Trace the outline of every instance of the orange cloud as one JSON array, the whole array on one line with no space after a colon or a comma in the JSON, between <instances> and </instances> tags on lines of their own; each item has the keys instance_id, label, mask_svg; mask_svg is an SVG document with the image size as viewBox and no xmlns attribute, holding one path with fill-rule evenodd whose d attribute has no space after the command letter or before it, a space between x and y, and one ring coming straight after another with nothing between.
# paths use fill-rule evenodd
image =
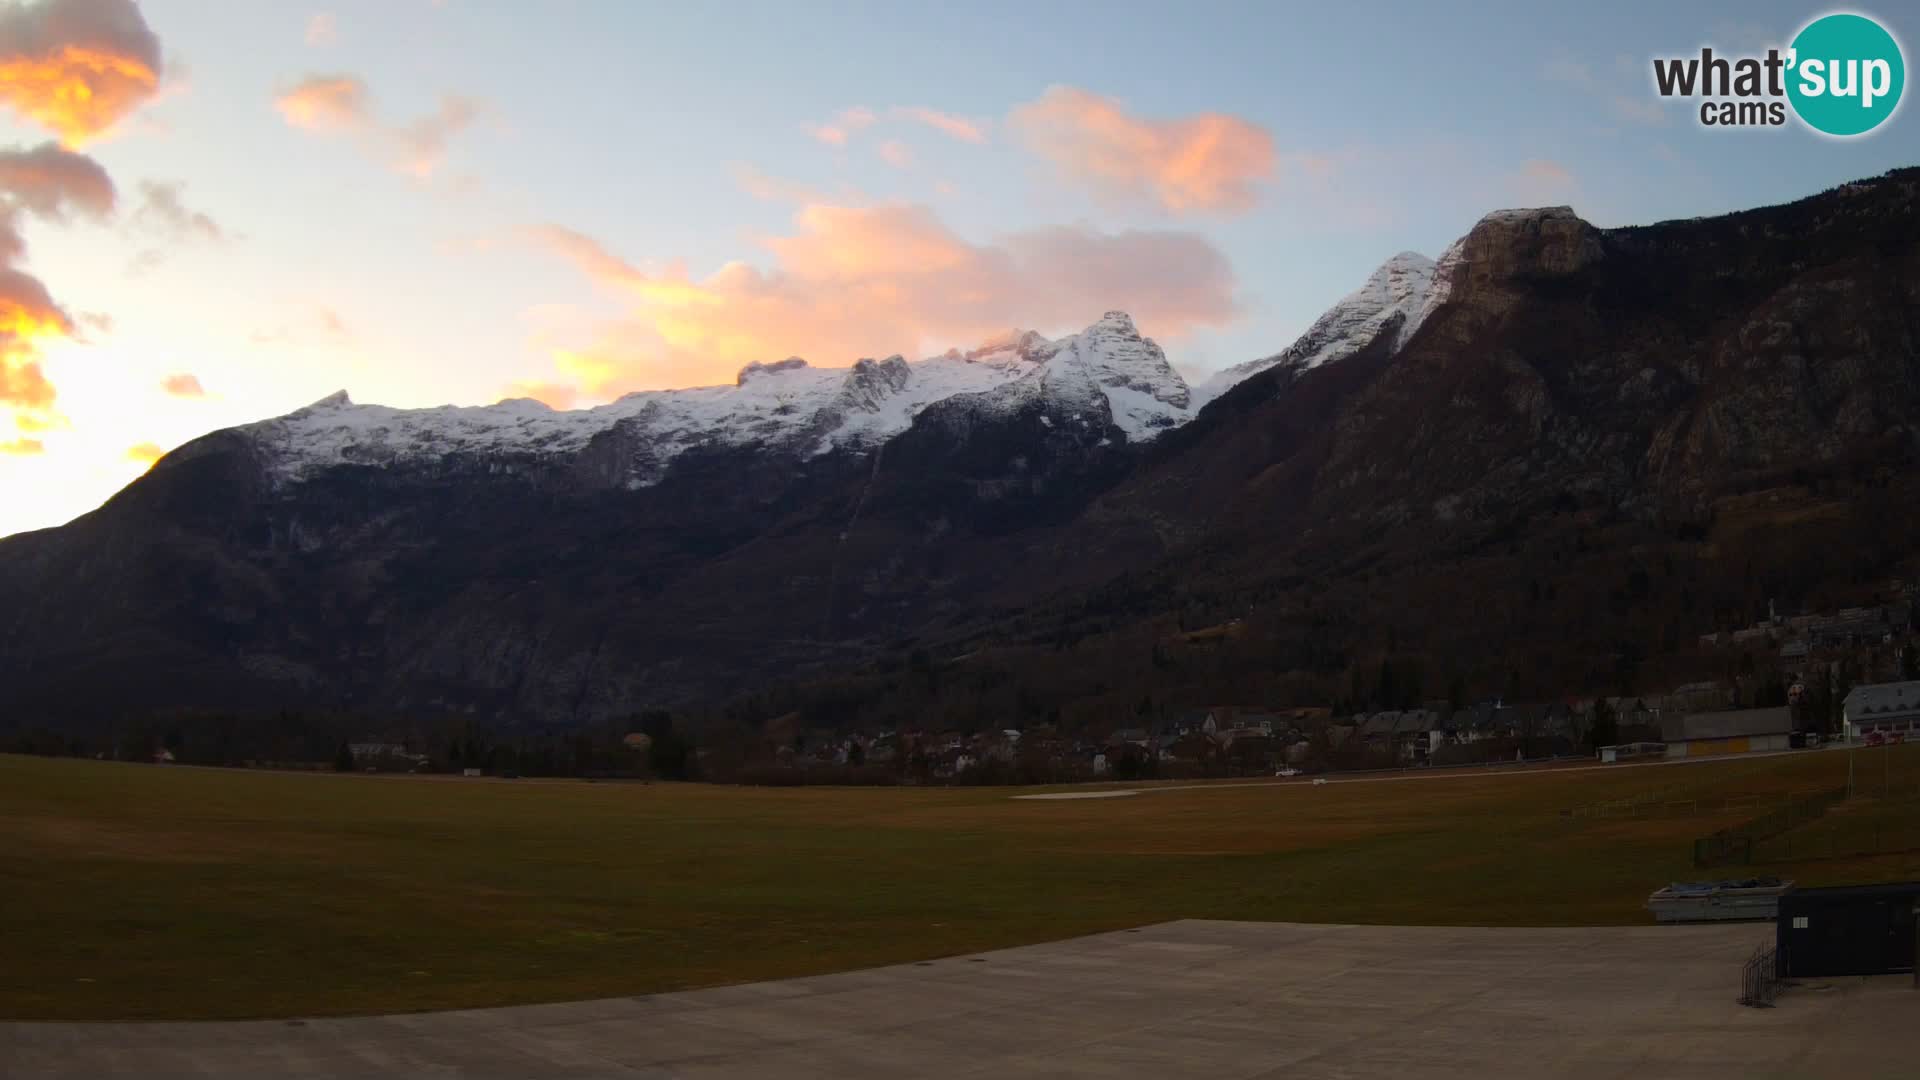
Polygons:
<instances>
[{"instance_id":1,"label":"orange cloud","mask_svg":"<svg viewBox=\"0 0 1920 1080\"><path fill-rule=\"evenodd\" d=\"M70 336L73 327L38 280L16 269L0 269L0 406L12 415L16 429L22 432L41 431L55 423L56 390L45 374L40 357L40 343L50 338Z\"/></svg>"},{"instance_id":2,"label":"orange cloud","mask_svg":"<svg viewBox=\"0 0 1920 1080\"><path fill-rule=\"evenodd\" d=\"M181 373L167 376L161 381L161 388L168 396L196 398L205 396L204 388L196 376L190 373Z\"/></svg>"},{"instance_id":3,"label":"orange cloud","mask_svg":"<svg viewBox=\"0 0 1920 1080\"><path fill-rule=\"evenodd\" d=\"M12 342L69 334L72 330L72 324L37 279L17 269L0 269L0 351L6 350ZM51 398L40 398L37 391L23 391L15 399L36 406L50 403Z\"/></svg>"},{"instance_id":4,"label":"orange cloud","mask_svg":"<svg viewBox=\"0 0 1920 1080\"><path fill-rule=\"evenodd\" d=\"M825 124L807 128L808 133L819 142L836 147L844 147L852 134L873 124L877 118L872 110L863 106L856 106L840 111L832 120Z\"/></svg>"},{"instance_id":5,"label":"orange cloud","mask_svg":"<svg viewBox=\"0 0 1920 1080\"><path fill-rule=\"evenodd\" d=\"M955 139L969 143L982 144L988 142L983 123L921 106L901 106L892 110L894 114L932 127Z\"/></svg>"},{"instance_id":6,"label":"orange cloud","mask_svg":"<svg viewBox=\"0 0 1920 1080\"><path fill-rule=\"evenodd\" d=\"M59 223L74 213L102 219L114 209L115 192L109 176L90 158L50 143L27 150L0 150L0 408L10 415L16 430L25 434L45 430L60 421L55 409L56 393L41 364L41 345L46 339L75 336L76 326L39 280L16 266L25 255L25 242L20 227L23 214ZM37 452L37 440L21 439L12 452Z\"/></svg>"},{"instance_id":7,"label":"orange cloud","mask_svg":"<svg viewBox=\"0 0 1920 1080\"><path fill-rule=\"evenodd\" d=\"M64 418L51 415L36 416L23 414L18 418L17 429L30 434L53 430L63 427L66 423Z\"/></svg>"},{"instance_id":8,"label":"orange cloud","mask_svg":"<svg viewBox=\"0 0 1920 1080\"><path fill-rule=\"evenodd\" d=\"M322 134L341 133L357 135L371 153L389 162L395 169L422 180L431 178L441 163L451 140L472 125L483 111L479 101L455 95L444 96L435 111L405 124L388 124L378 120L371 106L371 96L364 82L354 75L312 75L277 95L275 106L290 126Z\"/></svg>"},{"instance_id":9,"label":"orange cloud","mask_svg":"<svg viewBox=\"0 0 1920 1080\"><path fill-rule=\"evenodd\" d=\"M160 44L132 0L45 0L39 3L6 5L0 12L0 100L25 117L55 133L66 146L76 146L107 131L160 88Z\"/></svg>"},{"instance_id":10,"label":"orange cloud","mask_svg":"<svg viewBox=\"0 0 1920 1080\"><path fill-rule=\"evenodd\" d=\"M310 76L277 96L274 104L288 124L305 130L324 131L355 128L368 121L367 90L364 83L356 77L347 75Z\"/></svg>"},{"instance_id":11,"label":"orange cloud","mask_svg":"<svg viewBox=\"0 0 1920 1080\"><path fill-rule=\"evenodd\" d=\"M763 239L771 269L733 261L698 279L678 265L653 273L630 264L582 233L552 225L533 230L529 236L632 304L627 317L553 350L556 372L588 397L603 398L635 390L730 382L742 364L800 354L828 366L892 352L921 355L955 344L971 344L1016 324L1049 332L1080 328L1107 309L1126 308L1151 332L1166 335L1228 322L1236 313L1234 273L1224 256L1198 234L1170 231L1103 232L1087 226L1064 226L1017 233L989 243L972 243L953 233L928 207L907 205L850 207L814 204L799 209L791 235Z\"/></svg>"},{"instance_id":12,"label":"orange cloud","mask_svg":"<svg viewBox=\"0 0 1920 1080\"><path fill-rule=\"evenodd\" d=\"M116 193L112 180L102 167L90 157L67 150L51 141L28 150L0 150L0 189L11 206L30 211L47 220L58 222L65 221L69 208L92 218L103 218L114 209Z\"/></svg>"},{"instance_id":13,"label":"orange cloud","mask_svg":"<svg viewBox=\"0 0 1920 1080\"><path fill-rule=\"evenodd\" d=\"M126 451L125 455L128 460L150 467L162 457L166 451L158 445L151 442L144 442L131 447Z\"/></svg>"},{"instance_id":14,"label":"orange cloud","mask_svg":"<svg viewBox=\"0 0 1920 1080\"><path fill-rule=\"evenodd\" d=\"M1105 199L1153 203L1170 213L1203 212L1237 213L1250 209L1257 200L1259 185L1274 175L1276 156L1272 138L1265 129L1243 119L1219 113L1203 113L1170 121L1132 117L1116 100L1071 87L1054 86L1035 101L1014 108L1008 122L1032 150L1051 161L1061 176L1088 186Z\"/></svg>"},{"instance_id":15,"label":"orange cloud","mask_svg":"<svg viewBox=\"0 0 1920 1080\"><path fill-rule=\"evenodd\" d=\"M553 224L529 227L527 235L538 244L563 256L595 280L618 285L624 288L637 288L647 282L647 276L608 251L596 240L576 230Z\"/></svg>"},{"instance_id":16,"label":"orange cloud","mask_svg":"<svg viewBox=\"0 0 1920 1080\"><path fill-rule=\"evenodd\" d=\"M40 440L28 438L17 438L12 440L0 443L0 454L19 456L30 456L44 453L44 443Z\"/></svg>"}]
</instances>

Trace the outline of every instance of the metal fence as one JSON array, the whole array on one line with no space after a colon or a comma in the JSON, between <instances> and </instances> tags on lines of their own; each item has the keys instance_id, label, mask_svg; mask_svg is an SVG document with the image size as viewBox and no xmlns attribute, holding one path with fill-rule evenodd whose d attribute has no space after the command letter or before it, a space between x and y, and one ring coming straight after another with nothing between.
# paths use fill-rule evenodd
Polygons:
<instances>
[{"instance_id":1,"label":"metal fence","mask_svg":"<svg viewBox=\"0 0 1920 1080\"><path fill-rule=\"evenodd\" d=\"M1693 841L1693 864L1701 868L1732 864L1749 864L1753 861L1755 844L1822 817L1831 806L1847 798L1847 789L1843 787L1794 797L1770 812Z\"/></svg>"},{"instance_id":2,"label":"metal fence","mask_svg":"<svg viewBox=\"0 0 1920 1080\"><path fill-rule=\"evenodd\" d=\"M1894 822L1876 821L1845 829L1818 830L1815 835L1798 836L1789 833L1754 842L1749 861L1756 863L1828 860L1920 851L1920 822Z\"/></svg>"},{"instance_id":3,"label":"metal fence","mask_svg":"<svg viewBox=\"0 0 1920 1080\"><path fill-rule=\"evenodd\" d=\"M1759 1008L1772 1007L1778 994L1780 986L1778 957L1776 947L1770 946L1760 946L1742 967L1740 1005Z\"/></svg>"}]
</instances>

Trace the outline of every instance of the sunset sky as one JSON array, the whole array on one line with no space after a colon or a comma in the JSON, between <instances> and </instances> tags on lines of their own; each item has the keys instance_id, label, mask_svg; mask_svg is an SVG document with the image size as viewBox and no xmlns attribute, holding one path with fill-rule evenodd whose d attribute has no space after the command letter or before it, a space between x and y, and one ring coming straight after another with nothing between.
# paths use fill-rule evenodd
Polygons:
<instances>
[{"instance_id":1,"label":"sunset sky","mask_svg":"<svg viewBox=\"0 0 1920 1080\"><path fill-rule=\"evenodd\" d=\"M1650 56L1779 44L1819 10L1792 4L1623 4L1541 13L1532 5L1199 4L658 4L646 2L149 0L55 0L0 8L0 535L57 524L96 506L166 450L212 429L281 414L341 388L359 401L418 407L532 395L564 409L636 390L729 382L744 363L800 355L823 367L899 352L916 358L1016 327L1063 333L1125 308L1189 377L1280 349L1388 256L1407 248L1435 255L1490 208L1567 203L1600 226L1708 214L1797 197L1920 159L1911 107L1870 137L1844 142L1788 130L1710 131L1651 91ZM1883 22L1912 41L1891 4Z\"/></svg>"}]
</instances>

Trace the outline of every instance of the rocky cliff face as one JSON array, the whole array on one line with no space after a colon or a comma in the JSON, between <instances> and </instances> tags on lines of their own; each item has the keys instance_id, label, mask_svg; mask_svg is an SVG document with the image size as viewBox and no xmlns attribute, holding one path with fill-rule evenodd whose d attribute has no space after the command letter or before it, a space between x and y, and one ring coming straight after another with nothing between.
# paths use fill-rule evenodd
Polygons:
<instances>
[{"instance_id":1,"label":"rocky cliff face","mask_svg":"<svg viewBox=\"0 0 1920 1080\"><path fill-rule=\"evenodd\" d=\"M972 352L820 370L798 360L747 367L733 386L639 395L577 414L518 400L483 409L391 410L332 397L289 416L196 440L99 510L64 528L0 540L0 714L84 715L161 705L332 705L568 724L661 702L708 700L794 674L837 671L899 648L1000 634L1004 618L1043 603L1077 610L1096 589L1103 609L1146 618L1169 602L1168 582L1225 596L1338 598L1353 619L1429 606L1477 613L1448 627L1451 642L1568 632L1565 612L1551 625L1487 618L1456 586L1492 595L1515 580L1573 595L1598 571L1565 553L1597 522L1616 522L1624 551L1647 550L1675 526L1709 531L1728 501L1784 486L1817 494L1830 477L1908 476L1920 449L1920 173L1907 171L1784 206L1697 221L1598 231L1563 208L1490 214L1437 261L1398 255L1287 350L1243 366L1230 385L1190 390L1122 314L1058 342L1016 332ZM1784 539L1767 572L1806 562ZM1627 608L1607 634L1637 633Z\"/></svg>"},{"instance_id":2,"label":"rocky cliff face","mask_svg":"<svg viewBox=\"0 0 1920 1080\"><path fill-rule=\"evenodd\" d=\"M1839 194L1724 218L1601 232L1562 209L1490 215L1469 233L1436 276L1442 300L1398 360L1366 396L1329 462L1328 488L1373 497L1330 499L1327 508L1383 520L1505 513L1572 493L1651 512L1693 505L1769 470L1835 463L1880 438L1911 439L1905 411L1915 400L1915 256L1898 251L1900 233L1911 235L1913 179L1882 180L1869 194Z\"/></svg>"},{"instance_id":3,"label":"rocky cliff face","mask_svg":"<svg viewBox=\"0 0 1920 1080\"><path fill-rule=\"evenodd\" d=\"M1908 170L1795 203L1717 218L1599 231L1558 210L1490 215L1436 264L1432 309L1397 353L1375 344L1343 361L1292 376L1276 370L1231 390L1086 513L1110 542L1172 537L1153 580L1220 592L1314 597L1314 612L1392 628L1399 647L1455 653L1454 664L1496 663L1522 647L1538 669L1589 664L1610 687L1617 656L1651 656L1690 643L1692 627L1742 623L1770 597L1818 605L1872 580L1911 575L1920 546L1920 516L1899 509L1920 455L1913 410L1920 405L1920 172Z\"/></svg>"}]
</instances>

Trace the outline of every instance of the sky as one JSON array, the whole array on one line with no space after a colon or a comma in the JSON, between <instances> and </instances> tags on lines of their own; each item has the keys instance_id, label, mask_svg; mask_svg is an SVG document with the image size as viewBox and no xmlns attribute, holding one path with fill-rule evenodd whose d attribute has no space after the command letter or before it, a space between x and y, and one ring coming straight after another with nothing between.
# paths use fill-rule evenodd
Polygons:
<instances>
[{"instance_id":1,"label":"sky","mask_svg":"<svg viewBox=\"0 0 1920 1080\"><path fill-rule=\"evenodd\" d=\"M0 0L0 534L60 524L98 505L167 451L208 431L282 414L343 388L357 401L411 407L536 397L556 408L587 407L635 390L729 383L745 363L801 355L819 367L970 346L1017 326L1057 336L1124 309L1189 378L1279 350L1397 251L1437 254L1493 208L1566 204L1603 228L1782 202L1920 160L1920 123L1907 108L1870 136L1838 141L1799 128L1714 130L1652 91L1651 57L1778 45L1825 8L1789 3L1546 5L1171 3L656 3L649 0L322 0ZM1890 4L1873 14L1905 41L1919 39L1920 17Z\"/></svg>"}]
</instances>

